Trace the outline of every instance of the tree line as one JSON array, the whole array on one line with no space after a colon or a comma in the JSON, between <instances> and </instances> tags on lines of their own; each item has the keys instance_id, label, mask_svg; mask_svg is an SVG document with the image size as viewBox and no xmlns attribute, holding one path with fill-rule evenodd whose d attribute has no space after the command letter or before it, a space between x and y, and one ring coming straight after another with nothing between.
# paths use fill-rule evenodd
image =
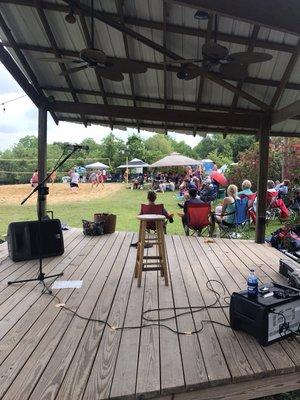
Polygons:
<instances>
[{"instance_id":1,"label":"tree line","mask_svg":"<svg viewBox=\"0 0 300 400\"><path fill-rule=\"evenodd\" d=\"M79 150L62 166L58 172L59 179L75 166L82 166L94 162L99 161L105 164L109 164L111 172L116 172L118 165L125 163L126 159L139 158L150 164L175 151L192 158L198 159L210 158L219 165L237 163L231 170L232 177L240 178L244 173L251 173L255 182L255 170L257 165L251 164L252 159L257 163L257 151L258 147L255 136L239 135L227 135L225 139L220 134L208 135L193 148L186 144L184 140L177 141L166 135L156 134L145 140L137 134L130 135L126 141L116 137L112 132L97 143L93 138L86 138L80 144L89 147L89 152ZM0 183L24 183L29 181L33 171L37 168L38 140L36 136L27 135L11 148L0 152ZM270 172L272 176L280 177L285 153L291 162L292 151L283 151L283 147L287 145L282 140L277 138L272 141L270 148ZM59 158L66 150L66 142L55 142L47 145L47 163L49 171L53 168ZM296 156L295 158L296 166L291 165L289 169L294 170L296 175L297 168ZM291 138L291 144L287 148L292 149L294 142ZM247 167L243 170L244 162ZM252 166L250 171L248 165Z\"/></svg>"}]
</instances>

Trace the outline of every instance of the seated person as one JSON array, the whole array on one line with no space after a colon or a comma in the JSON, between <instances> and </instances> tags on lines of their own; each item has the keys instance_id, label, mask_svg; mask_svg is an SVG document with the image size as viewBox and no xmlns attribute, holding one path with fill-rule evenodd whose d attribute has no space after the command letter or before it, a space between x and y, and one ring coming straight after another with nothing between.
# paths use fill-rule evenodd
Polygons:
<instances>
[{"instance_id":1,"label":"seated person","mask_svg":"<svg viewBox=\"0 0 300 400\"><path fill-rule=\"evenodd\" d=\"M300 215L300 188L297 188L295 191L295 196L292 200L292 202L291 209L296 212L298 212Z\"/></svg>"},{"instance_id":2,"label":"seated person","mask_svg":"<svg viewBox=\"0 0 300 400\"><path fill-rule=\"evenodd\" d=\"M150 190L147 195L148 205L150 207L145 207L141 206L141 209L140 214L158 214L158 210L157 212L155 205L156 206L155 202L157 198L157 196L155 192L151 190ZM166 225L168 220L171 223L173 223L173 214L169 214L166 210L162 205L161 211L161 215L165 216L167 220L165 222L165 234L166 232ZM152 229L152 226L147 229ZM148 228L148 224L147 222L147 226Z\"/></svg>"},{"instance_id":3,"label":"seated person","mask_svg":"<svg viewBox=\"0 0 300 400\"><path fill-rule=\"evenodd\" d=\"M289 189L291 185L290 181L288 179L284 179L282 183L277 184L275 187L275 189L278 193L279 197L281 197L281 195L285 195L288 194Z\"/></svg>"},{"instance_id":4,"label":"seated person","mask_svg":"<svg viewBox=\"0 0 300 400\"><path fill-rule=\"evenodd\" d=\"M193 188L189 189L189 198L184 202L183 209L184 213L182 216L182 223L184 227L187 223L187 208L188 204L201 204L205 203L198 197L197 196L197 190L196 188Z\"/></svg>"},{"instance_id":5,"label":"seated person","mask_svg":"<svg viewBox=\"0 0 300 400\"><path fill-rule=\"evenodd\" d=\"M242 190L238 192L238 196L242 196L243 195L247 196L253 194L252 189L251 191L252 183L248 180L244 180L242 183Z\"/></svg>"},{"instance_id":6,"label":"seated person","mask_svg":"<svg viewBox=\"0 0 300 400\"><path fill-rule=\"evenodd\" d=\"M204 180L202 188L199 193L199 196L202 201L206 203L209 203L213 201L217 198L217 193L215 190L214 186L213 186L210 178L208 177Z\"/></svg>"},{"instance_id":7,"label":"seated person","mask_svg":"<svg viewBox=\"0 0 300 400\"><path fill-rule=\"evenodd\" d=\"M283 219L287 219L289 216L289 212L287 208L282 199L278 198L278 191L276 191L274 181L268 179L267 184L267 206L270 208L279 208L280 210L280 218ZM253 205L255 211L256 213L257 205L257 198L256 198Z\"/></svg>"},{"instance_id":8,"label":"seated person","mask_svg":"<svg viewBox=\"0 0 300 400\"><path fill-rule=\"evenodd\" d=\"M224 198L223 205L218 207L216 207L216 212L215 216L216 220L218 223L222 223L225 225L233 225L235 222L235 200L239 198L238 195L238 189L236 185L232 184L228 186L227 191L227 197Z\"/></svg>"}]
</instances>

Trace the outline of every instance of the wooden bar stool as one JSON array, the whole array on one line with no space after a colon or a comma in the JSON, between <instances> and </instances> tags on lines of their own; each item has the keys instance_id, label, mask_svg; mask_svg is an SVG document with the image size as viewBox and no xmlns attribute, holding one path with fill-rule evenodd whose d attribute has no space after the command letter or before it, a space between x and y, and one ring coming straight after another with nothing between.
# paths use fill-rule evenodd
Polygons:
<instances>
[{"instance_id":1,"label":"wooden bar stool","mask_svg":"<svg viewBox=\"0 0 300 400\"><path fill-rule=\"evenodd\" d=\"M142 271L161 271L161 276L164 276L166 287L168 284L168 277L166 255L166 251L164 235L164 226L165 216L154 214L144 214L137 217L140 221L139 234L137 249L137 255L135 267L135 277L138 278L138 287L141 287ZM149 243L157 246L157 255L145 255L144 253L145 245ZM151 228L155 228L153 235L149 235L147 224L151 223Z\"/></svg>"}]
</instances>

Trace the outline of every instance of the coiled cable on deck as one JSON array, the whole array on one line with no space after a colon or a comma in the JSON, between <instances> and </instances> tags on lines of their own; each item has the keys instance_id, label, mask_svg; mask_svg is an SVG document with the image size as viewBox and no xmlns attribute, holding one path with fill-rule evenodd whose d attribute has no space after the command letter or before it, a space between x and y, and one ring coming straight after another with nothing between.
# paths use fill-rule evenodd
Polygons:
<instances>
[{"instance_id":1,"label":"coiled cable on deck","mask_svg":"<svg viewBox=\"0 0 300 400\"><path fill-rule=\"evenodd\" d=\"M216 324L221 326L230 328L230 325L209 319L209 320L204 319L200 321L201 325L199 329L188 331L181 331L172 328L165 324L161 323L167 321L179 318L189 314L193 315L195 313L209 309L222 309L230 307L227 301L229 297L225 296L225 287L219 280L207 280L206 285L207 289L216 295L216 299L212 304L195 306L173 307L156 308L143 311L142 316L142 321L149 322L150 323L133 326L124 326L118 327L111 324L108 321L80 315L78 312L73 310L60 301L58 296L54 294L49 294L54 298L58 300L57 306L67 311L72 313L79 318L86 321L100 323L107 327L113 331L121 331L139 329L153 327L165 328L175 334L188 336L200 333L204 328L204 324L207 323ZM154 312L158 313L168 311L175 313L173 316L161 318L151 318L145 316ZM212 282L218 283L223 288L223 299L226 303L226 305L215 305L220 301L221 297L220 293L215 290L212 285ZM188 310L183 312L176 314L178 310Z\"/></svg>"}]
</instances>

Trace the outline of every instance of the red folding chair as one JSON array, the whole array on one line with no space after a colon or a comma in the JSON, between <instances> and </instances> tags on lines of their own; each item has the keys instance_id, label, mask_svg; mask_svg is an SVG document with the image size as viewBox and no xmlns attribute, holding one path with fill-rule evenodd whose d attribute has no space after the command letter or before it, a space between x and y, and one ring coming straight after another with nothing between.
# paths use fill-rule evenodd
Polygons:
<instances>
[{"instance_id":1,"label":"red folding chair","mask_svg":"<svg viewBox=\"0 0 300 400\"><path fill-rule=\"evenodd\" d=\"M185 223L184 228L186 236L189 236L191 229L193 236L196 232L199 237L203 232L203 228L204 230L208 229L208 233L211 238L214 230L214 223L210 218L212 214L210 204L202 203L204 204L191 203L187 205L187 211L186 215L187 219Z\"/></svg>"}]
</instances>

